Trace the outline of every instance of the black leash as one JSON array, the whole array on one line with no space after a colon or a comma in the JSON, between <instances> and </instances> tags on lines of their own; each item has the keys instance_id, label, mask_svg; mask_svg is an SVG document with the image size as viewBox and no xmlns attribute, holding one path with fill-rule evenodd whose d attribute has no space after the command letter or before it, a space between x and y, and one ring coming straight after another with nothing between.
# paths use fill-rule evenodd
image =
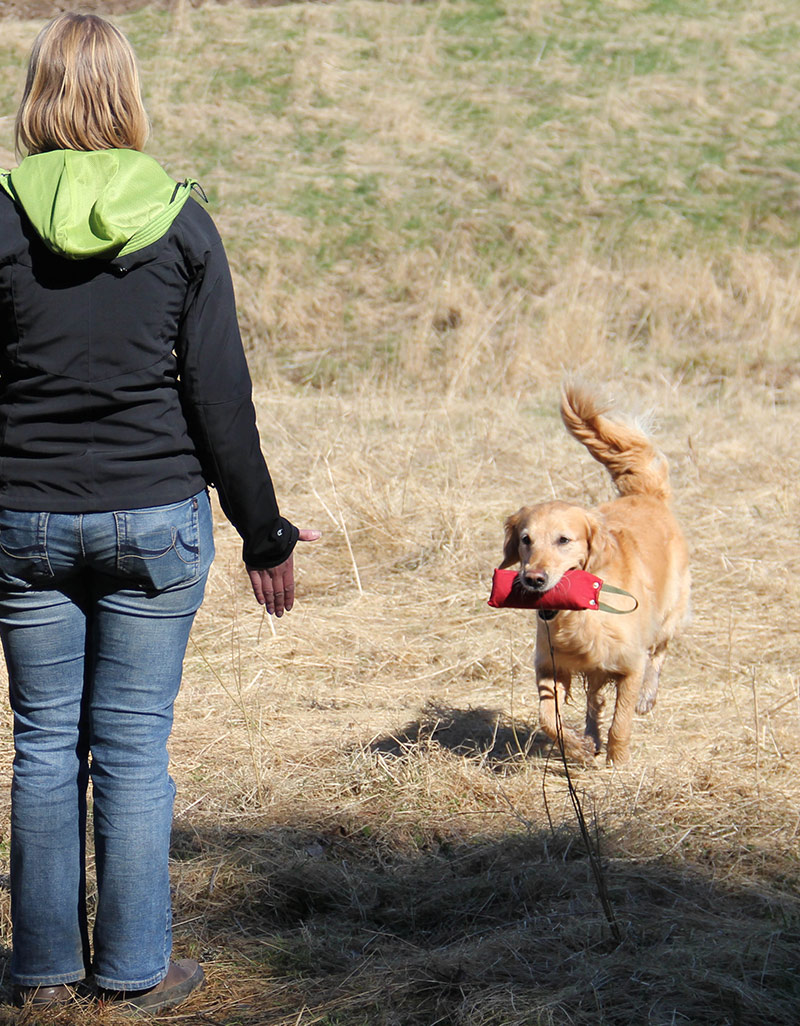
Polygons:
<instances>
[{"instance_id":1,"label":"black leash","mask_svg":"<svg viewBox=\"0 0 800 1026\"><path fill-rule=\"evenodd\" d=\"M585 818L578 793L572 780L566 756L558 697L558 685L554 649L550 635L549 622L556 614L555 610L543 610L538 613L544 623L552 663L557 741L561 756L570 797L595 881L599 899L614 940L618 944L622 942L622 934L613 909L608 893L607 883L599 852L599 839L593 844ZM550 755L548 755L543 778L543 789L545 808L552 833L554 833L553 823L550 814L544 784Z\"/></svg>"}]
</instances>

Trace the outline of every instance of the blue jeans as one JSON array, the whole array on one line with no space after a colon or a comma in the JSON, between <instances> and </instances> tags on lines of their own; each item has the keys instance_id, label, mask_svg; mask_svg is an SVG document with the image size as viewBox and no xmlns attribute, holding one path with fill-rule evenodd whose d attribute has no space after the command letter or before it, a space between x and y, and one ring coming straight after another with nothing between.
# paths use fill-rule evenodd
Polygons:
<instances>
[{"instance_id":1,"label":"blue jeans","mask_svg":"<svg viewBox=\"0 0 800 1026\"><path fill-rule=\"evenodd\" d=\"M93 970L98 985L117 991L152 987L166 975L171 951L171 910L168 863L175 786L168 772L167 743L191 624L201 603L214 550L209 500L205 492L179 503L141 510L85 514L35 513L0 510L0 634L8 668L15 741L11 829L12 977L15 984L30 986L76 982ZM92 961L86 908L85 849L88 783L91 778L97 888Z\"/></svg>"}]
</instances>

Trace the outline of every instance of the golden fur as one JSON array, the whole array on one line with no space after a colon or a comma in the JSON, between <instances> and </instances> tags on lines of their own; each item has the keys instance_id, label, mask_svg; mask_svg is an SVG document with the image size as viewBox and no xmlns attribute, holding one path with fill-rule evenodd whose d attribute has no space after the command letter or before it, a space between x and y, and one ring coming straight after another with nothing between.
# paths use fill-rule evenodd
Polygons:
<instances>
[{"instance_id":1,"label":"golden fur","mask_svg":"<svg viewBox=\"0 0 800 1026\"><path fill-rule=\"evenodd\" d=\"M690 586L687 546L669 507L670 489L667 462L640 429L606 417L606 409L588 392L576 386L565 386L560 412L566 427L609 472L619 492L619 497L592 510L558 500L520 509L506 520L503 568L520 562L519 581L524 588L539 593L554 587L568 569L583 569L631 593L639 601L636 611L621 616L600 611L560 611L548 623L537 617L536 671L542 729L556 740L559 720L574 674L584 675L587 687L587 715L584 735L560 725L566 755L587 761L601 751L601 721L606 683L615 684L616 700L607 742L607 762L618 764L628 761L633 712L649 712L655 702L667 645L686 616Z\"/></svg>"}]
</instances>

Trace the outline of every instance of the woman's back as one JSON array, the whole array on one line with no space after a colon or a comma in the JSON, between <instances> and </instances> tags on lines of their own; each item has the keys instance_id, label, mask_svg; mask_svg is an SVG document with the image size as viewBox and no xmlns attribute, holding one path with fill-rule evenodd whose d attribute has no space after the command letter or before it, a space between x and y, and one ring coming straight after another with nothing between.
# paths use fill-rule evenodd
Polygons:
<instances>
[{"instance_id":1,"label":"woman's back","mask_svg":"<svg viewBox=\"0 0 800 1026\"><path fill-rule=\"evenodd\" d=\"M8 194L0 189L0 434L3 458L0 467L0 503L11 509L49 508L56 512L113 509L186 498L204 486L201 464L187 426L178 390L179 356L183 343L182 324L190 291L203 274L208 255L220 242L209 216L194 202L168 202L179 187L148 157L134 151L54 152L29 157L6 179ZM137 203L135 193L120 187L113 157L117 152L147 182L160 185L165 201ZM37 163L55 165L67 156L67 169L39 175L34 191L24 171ZM129 239L160 217L164 223L151 232L146 245L130 252ZM106 218L100 223L96 213L103 200ZM85 255L92 244L96 255Z\"/></svg>"}]
</instances>

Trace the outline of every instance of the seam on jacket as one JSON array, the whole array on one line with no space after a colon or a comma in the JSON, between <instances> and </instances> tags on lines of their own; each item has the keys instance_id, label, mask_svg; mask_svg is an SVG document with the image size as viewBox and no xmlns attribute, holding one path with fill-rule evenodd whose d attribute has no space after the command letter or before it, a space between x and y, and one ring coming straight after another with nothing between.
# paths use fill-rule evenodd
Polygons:
<instances>
[{"instance_id":1,"label":"seam on jacket","mask_svg":"<svg viewBox=\"0 0 800 1026\"><path fill-rule=\"evenodd\" d=\"M225 400L207 401L194 399L192 396L192 402L194 406L212 407L223 406L233 404L238 404L244 400L249 401L252 397L252 393L248 392Z\"/></svg>"},{"instance_id":2,"label":"seam on jacket","mask_svg":"<svg viewBox=\"0 0 800 1026\"><path fill-rule=\"evenodd\" d=\"M166 353L149 364L138 366L103 377L79 378L64 372L57 372L25 359L24 355L20 355L17 364L29 368L56 380L75 381L87 386L113 381L115 378L124 379L132 373L140 373L151 369L163 363L172 363ZM88 360L91 364L91 355Z\"/></svg>"}]
</instances>

